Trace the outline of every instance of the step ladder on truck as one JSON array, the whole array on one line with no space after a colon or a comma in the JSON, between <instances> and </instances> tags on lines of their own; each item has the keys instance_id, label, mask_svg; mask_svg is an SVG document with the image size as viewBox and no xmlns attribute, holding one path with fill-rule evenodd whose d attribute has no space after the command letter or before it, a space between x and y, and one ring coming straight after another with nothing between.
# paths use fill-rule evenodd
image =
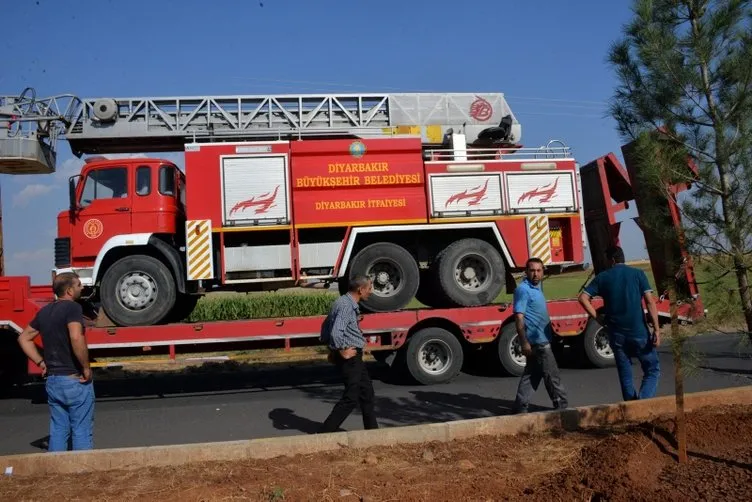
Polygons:
<instances>
[{"instance_id":1,"label":"step ladder on truck","mask_svg":"<svg viewBox=\"0 0 752 502\"><path fill-rule=\"evenodd\" d=\"M525 363L516 340L511 305L492 303L504 289L511 293L529 255L540 256L549 270L583 265L583 250L589 243L595 273L605 268L603 249L620 241L617 214L633 202L647 204L631 176L612 153L579 167L568 148L554 141L538 149L521 146L521 127L502 94L422 94L316 95L80 99L72 95L38 99L30 88L19 95L0 98L0 174L41 174L55 172L57 139L65 139L76 156L89 155L80 173L69 179L69 208L59 213L53 274L72 270L79 274L93 310L87 337L93 358L164 350L173 361L178 354L274 343L288 347L317 344L322 316L195 323L185 322L201 296L216 291L264 291L317 283L341 285L354 274L367 274L374 279L374 293L365 305L361 324L375 358L404 369L420 383L444 383L458 374L467 356L482 347L507 372L519 376ZM574 347L596 366L613 364L605 333L572 298L548 303L558 345ZM28 277L0 277L0 324L16 335L40 307L54 299L50 286L32 286ZM679 319L690 322L703 314L689 256L677 243L672 250L683 258ZM106 159L107 153L184 152L185 173L168 160L141 157ZM665 277L660 236L645 234L655 280ZM668 299L662 294L659 308L662 318L668 318ZM670 201L672 224L681 225L675 203ZM405 308L414 297L427 308ZM26 362L29 375L40 370ZM639 167L627 161L629 172Z\"/></svg>"}]
</instances>

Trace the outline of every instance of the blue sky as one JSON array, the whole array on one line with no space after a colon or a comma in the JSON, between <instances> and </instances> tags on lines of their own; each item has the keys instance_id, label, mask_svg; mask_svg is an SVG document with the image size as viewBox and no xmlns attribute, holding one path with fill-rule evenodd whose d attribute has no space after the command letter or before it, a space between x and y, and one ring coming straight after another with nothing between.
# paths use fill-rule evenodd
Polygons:
<instances>
[{"instance_id":1,"label":"blue sky","mask_svg":"<svg viewBox=\"0 0 752 502\"><path fill-rule=\"evenodd\" d=\"M71 92L83 98L104 97L336 92L503 92L523 127L523 144L537 147L555 138L571 146L581 165L611 151L620 156L621 141L605 107L617 81L605 61L608 48L630 16L629 2L605 2L601 0L514 2L487 0L459 2L292 0L234 1L183 1L9 0L3 1L2 67L0 71L0 94L19 94L27 85L35 88L39 97ZM83 161L72 156L66 141L58 144L58 174L1 177L6 274L31 276L34 283L49 282L57 213L67 205L66 177L75 172ZM628 259L645 257L644 241L634 222L624 223L621 237ZM182 154L170 155L182 166ZM34 222L24 226L23 218Z\"/></svg>"}]
</instances>

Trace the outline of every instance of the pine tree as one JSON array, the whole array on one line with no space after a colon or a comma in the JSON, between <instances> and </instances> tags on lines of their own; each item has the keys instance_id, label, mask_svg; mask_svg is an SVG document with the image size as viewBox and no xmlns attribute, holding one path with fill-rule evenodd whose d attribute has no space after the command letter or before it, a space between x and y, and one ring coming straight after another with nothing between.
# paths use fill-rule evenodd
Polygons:
<instances>
[{"instance_id":1,"label":"pine tree","mask_svg":"<svg viewBox=\"0 0 752 502\"><path fill-rule=\"evenodd\" d=\"M611 107L620 135L629 141L636 140L634 155L640 167L639 184L655 193L656 205L640 214L641 225L664 235L667 243L666 261L673 260L669 242L681 239L695 256L708 257L716 268L715 279L733 273L736 278L740 308L746 324L748 337L752 340L752 298L747 277L752 253L752 88L752 0L634 0L633 18L624 30L624 37L610 48L609 61L615 70L619 81ZM658 285L662 291L669 291L672 315L672 346L675 366L676 420L679 462L687 462L687 452L683 397L683 363L684 341L676 320L677 283L670 273L667 284ZM666 206L659 199L677 197L669 188L673 183L693 183L693 190L681 206L684 229L667 226ZM694 160L699 172L694 176L687 168L688 155ZM679 271L680 263L668 263L668 270Z\"/></svg>"},{"instance_id":2,"label":"pine tree","mask_svg":"<svg viewBox=\"0 0 752 502\"><path fill-rule=\"evenodd\" d=\"M749 337L752 341L752 301L748 273L752 256L752 94L752 0L635 0L633 7L634 17L624 30L624 37L611 47L608 57L619 79L611 109L621 135L631 141L650 131L661 130L662 152L674 147L671 157L681 150L692 156L698 166L699 178L693 181L683 164L656 166L651 174L654 182L677 181L695 182L691 195L682 205L686 242L694 256L712 257L711 263L717 268L716 279L730 273L736 277L738 297ZM645 141L660 141L656 135L642 136Z\"/></svg>"}]
</instances>

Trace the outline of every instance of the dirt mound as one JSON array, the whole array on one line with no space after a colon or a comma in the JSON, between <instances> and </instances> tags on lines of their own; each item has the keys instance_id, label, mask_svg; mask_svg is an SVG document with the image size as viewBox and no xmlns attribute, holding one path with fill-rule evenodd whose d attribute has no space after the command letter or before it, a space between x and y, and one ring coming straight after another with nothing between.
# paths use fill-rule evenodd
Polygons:
<instances>
[{"instance_id":1,"label":"dirt mound","mask_svg":"<svg viewBox=\"0 0 752 502\"><path fill-rule=\"evenodd\" d=\"M62 499L93 500L161 500L358 501L560 500L629 501L744 500L752 490L752 406L709 409L688 414L690 462L684 466L676 463L672 420L660 420L628 427L555 435L528 435L516 437L482 437L461 441L351 450L260 461L220 462L178 467L32 478L6 477L0 481L0 498L7 500L39 500Z\"/></svg>"}]
</instances>

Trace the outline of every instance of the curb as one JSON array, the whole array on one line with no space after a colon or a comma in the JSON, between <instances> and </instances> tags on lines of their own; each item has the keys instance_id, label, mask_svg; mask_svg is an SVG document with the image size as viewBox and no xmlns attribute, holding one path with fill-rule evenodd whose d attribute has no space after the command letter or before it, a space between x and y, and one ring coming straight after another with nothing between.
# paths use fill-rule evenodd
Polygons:
<instances>
[{"instance_id":1,"label":"curb","mask_svg":"<svg viewBox=\"0 0 752 502\"><path fill-rule=\"evenodd\" d=\"M613 424L645 421L672 414L675 409L675 395L639 401L623 402L609 405L597 405L558 411L481 418L439 423L313 435L300 435L224 442L107 449L72 452L38 453L0 456L0 467L7 473L20 476L81 473L122 469L138 469L161 466L172 466L196 462L259 459L307 454L351 448L362 448L437 441L444 442L484 435L511 435L575 430ZM752 404L752 385L726 389L685 394L685 410L689 411L709 406Z\"/></svg>"}]
</instances>

